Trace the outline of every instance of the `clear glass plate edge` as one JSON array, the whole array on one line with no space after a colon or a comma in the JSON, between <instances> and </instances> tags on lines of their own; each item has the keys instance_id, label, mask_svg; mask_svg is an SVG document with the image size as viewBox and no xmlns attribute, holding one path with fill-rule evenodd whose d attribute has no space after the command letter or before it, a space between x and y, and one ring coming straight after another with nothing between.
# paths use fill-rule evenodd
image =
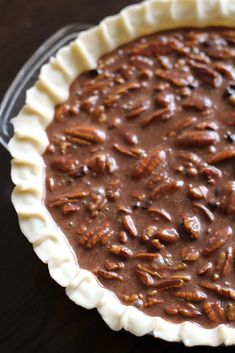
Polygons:
<instances>
[{"instance_id":1,"label":"clear glass plate edge","mask_svg":"<svg viewBox=\"0 0 235 353\"><path fill-rule=\"evenodd\" d=\"M33 54L23 66L18 73L5 94L0 105L0 143L8 150L8 143L13 133L12 126L10 122L12 118L16 116L24 104L26 92L36 81L42 65L46 63L52 55L53 55L61 48L76 38L80 32L93 26L89 24L76 23L64 26L46 40Z\"/></svg>"}]
</instances>

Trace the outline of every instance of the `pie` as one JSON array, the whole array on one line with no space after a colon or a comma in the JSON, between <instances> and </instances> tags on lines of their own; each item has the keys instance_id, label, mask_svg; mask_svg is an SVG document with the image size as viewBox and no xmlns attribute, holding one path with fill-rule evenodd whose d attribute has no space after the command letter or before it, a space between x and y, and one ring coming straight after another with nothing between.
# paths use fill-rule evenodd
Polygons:
<instances>
[{"instance_id":1,"label":"pie","mask_svg":"<svg viewBox=\"0 0 235 353\"><path fill-rule=\"evenodd\" d=\"M124 9L121 14L104 20L100 25L79 35L78 39L62 49L42 68L38 83L28 91L26 103L13 122L15 134L10 143L12 157L12 177L16 187L13 193L13 202L18 214L22 231L32 243L37 254L48 265L51 276L66 289L68 296L78 304L88 308L96 307L109 326L116 331L124 328L137 335L149 333L169 341L182 341L187 345L230 345L235 343L235 157L235 55L234 2L218 1L207 2L178 0L174 1L149 1Z\"/></svg>"}]
</instances>

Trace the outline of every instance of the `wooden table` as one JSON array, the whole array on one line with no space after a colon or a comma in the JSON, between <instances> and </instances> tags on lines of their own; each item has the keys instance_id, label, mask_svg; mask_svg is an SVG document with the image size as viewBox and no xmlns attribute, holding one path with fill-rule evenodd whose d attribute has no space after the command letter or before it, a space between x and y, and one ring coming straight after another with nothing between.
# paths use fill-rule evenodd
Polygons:
<instances>
[{"instance_id":1,"label":"wooden table","mask_svg":"<svg viewBox=\"0 0 235 353\"><path fill-rule=\"evenodd\" d=\"M155 339L150 336L138 338L126 332L114 332L109 329L95 310L86 310L77 306L66 297L64 290L55 283L50 277L46 266L38 260L30 245L21 233L16 216L10 201L10 194L13 186L10 181L9 170L10 159L8 153L0 147L0 233L1 237L0 254L0 353L104 353L135 353L139 352L176 353L196 352L200 353L217 352L232 352L235 348L197 348L186 348L181 344L174 344ZM117 12L124 6L136 2L128 0L17 0L0 0L0 99L19 69L36 48L49 36L64 25L75 22L96 23L104 17Z\"/></svg>"}]
</instances>

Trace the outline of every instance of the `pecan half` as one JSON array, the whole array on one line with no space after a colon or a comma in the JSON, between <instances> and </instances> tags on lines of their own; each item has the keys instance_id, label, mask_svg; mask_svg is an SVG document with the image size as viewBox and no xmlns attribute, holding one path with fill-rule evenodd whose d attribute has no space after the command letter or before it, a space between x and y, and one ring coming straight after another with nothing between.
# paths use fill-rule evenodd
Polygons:
<instances>
[{"instance_id":1,"label":"pecan half","mask_svg":"<svg viewBox=\"0 0 235 353\"><path fill-rule=\"evenodd\" d=\"M209 290L218 294L219 296L232 299L233 300L235 300L235 290L216 284L206 281L202 281L201 283L201 287Z\"/></svg>"},{"instance_id":2,"label":"pecan half","mask_svg":"<svg viewBox=\"0 0 235 353\"><path fill-rule=\"evenodd\" d=\"M141 159L137 162L135 166L132 174L134 178L140 178L148 176L152 174L152 173L160 164L165 162L166 158L166 154L163 150L159 149L154 149L156 150L151 151L147 156Z\"/></svg>"},{"instance_id":3,"label":"pecan half","mask_svg":"<svg viewBox=\"0 0 235 353\"><path fill-rule=\"evenodd\" d=\"M216 143L220 140L219 134L213 131L188 131L181 134L178 138L177 136L176 142L179 147L186 148L195 148L193 147L200 148L204 148L208 146L212 145Z\"/></svg>"},{"instance_id":4,"label":"pecan half","mask_svg":"<svg viewBox=\"0 0 235 353\"><path fill-rule=\"evenodd\" d=\"M79 144L79 140L89 143L103 143L106 139L106 135L104 131L93 126L89 125L77 125L75 126L71 126L65 129L65 132L67 136L74 138L78 138L78 142Z\"/></svg>"}]
</instances>

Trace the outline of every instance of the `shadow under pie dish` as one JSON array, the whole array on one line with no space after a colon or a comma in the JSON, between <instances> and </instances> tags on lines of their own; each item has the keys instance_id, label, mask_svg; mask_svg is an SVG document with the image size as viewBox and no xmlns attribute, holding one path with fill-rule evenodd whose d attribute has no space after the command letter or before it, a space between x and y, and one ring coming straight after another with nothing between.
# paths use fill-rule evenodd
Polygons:
<instances>
[{"instance_id":1,"label":"shadow under pie dish","mask_svg":"<svg viewBox=\"0 0 235 353\"><path fill-rule=\"evenodd\" d=\"M235 140L235 76L234 60L235 54L234 1L179 1L148 1L126 8L119 15L105 19L100 25L79 35L77 40L59 50L55 58L42 68L38 82L28 92L25 106L13 121L15 134L9 145L12 156L12 178L16 186L13 195L13 202L19 217L21 229L33 245L36 253L48 266L51 276L66 289L66 293L74 302L87 308L97 308L107 324L114 330L125 329L137 335L143 335L152 332L154 336L171 341L182 341L187 345L230 345L235 343L235 282L234 278L235 184L234 174Z\"/></svg>"}]
</instances>

